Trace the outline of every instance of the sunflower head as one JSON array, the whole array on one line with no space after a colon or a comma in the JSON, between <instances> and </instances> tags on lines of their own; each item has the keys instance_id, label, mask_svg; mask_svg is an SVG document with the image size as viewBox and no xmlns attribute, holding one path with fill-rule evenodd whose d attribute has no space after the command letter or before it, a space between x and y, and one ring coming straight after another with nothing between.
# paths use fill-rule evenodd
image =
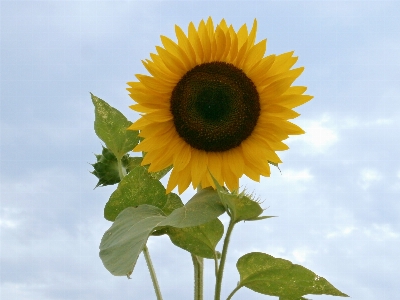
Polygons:
<instances>
[{"instance_id":1,"label":"sunflower head","mask_svg":"<svg viewBox=\"0 0 400 300\"><path fill-rule=\"evenodd\" d=\"M150 58L142 62L151 75L136 75L137 81L128 83L131 98L137 103L130 108L141 113L141 118L131 125L129 129L140 130L140 136L145 139L133 150L146 152L142 165L150 164L149 171L155 172L172 165L173 169L168 182L167 193L177 186L181 194L189 185L205 187L214 186L210 172L221 186L225 184L230 190L237 190L240 178L244 175L258 182L261 176L270 176L269 162L275 164L282 163L275 152L288 149L287 145L282 142L290 135L305 133L302 129L287 120L300 115L291 109L310 100L313 96L305 95L306 87L292 85L304 68L291 69L298 59L291 52L266 56L266 39L256 43L257 22L255 20L249 32L245 23L237 32L223 20L215 27L212 18L206 21L202 20L197 28L193 23L189 23L187 35L180 27L175 26L177 42L161 35L162 47L156 46L157 54L150 54Z\"/></svg>"}]
</instances>

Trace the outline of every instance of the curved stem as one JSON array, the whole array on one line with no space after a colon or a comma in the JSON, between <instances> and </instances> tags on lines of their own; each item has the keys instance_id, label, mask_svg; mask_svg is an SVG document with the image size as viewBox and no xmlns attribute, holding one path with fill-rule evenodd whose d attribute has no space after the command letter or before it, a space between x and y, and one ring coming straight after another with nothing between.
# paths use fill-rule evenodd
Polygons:
<instances>
[{"instance_id":1,"label":"curved stem","mask_svg":"<svg viewBox=\"0 0 400 300\"><path fill-rule=\"evenodd\" d=\"M156 294L157 300L162 300L162 297L160 289L156 276L155 272L150 256L147 246L145 245L143 249L143 253L148 267L153 284L154 289Z\"/></svg>"},{"instance_id":2,"label":"curved stem","mask_svg":"<svg viewBox=\"0 0 400 300\"><path fill-rule=\"evenodd\" d=\"M232 231L235 224L233 220L233 218L231 218L224 241L222 254L217 276L215 290L215 300L220 300L221 294L221 290L222 282L224 267L226 259L229 242Z\"/></svg>"},{"instance_id":3,"label":"curved stem","mask_svg":"<svg viewBox=\"0 0 400 300\"><path fill-rule=\"evenodd\" d=\"M242 286L238 285L230 294L227 299L228 300L230 300L233 296Z\"/></svg>"},{"instance_id":4,"label":"curved stem","mask_svg":"<svg viewBox=\"0 0 400 300\"><path fill-rule=\"evenodd\" d=\"M204 259L200 257L193 254L191 254L194 267L194 299L197 300L203 300L203 279Z\"/></svg>"},{"instance_id":5,"label":"curved stem","mask_svg":"<svg viewBox=\"0 0 400 300\"><path fill-rule=\"evenodd\" d=\"M218 264L218 260L217 253L218 252L214 251L214 264L215 272L215 276L217 279L218 271L218 266L219 268Z\"/></svg>"}]
</instances>

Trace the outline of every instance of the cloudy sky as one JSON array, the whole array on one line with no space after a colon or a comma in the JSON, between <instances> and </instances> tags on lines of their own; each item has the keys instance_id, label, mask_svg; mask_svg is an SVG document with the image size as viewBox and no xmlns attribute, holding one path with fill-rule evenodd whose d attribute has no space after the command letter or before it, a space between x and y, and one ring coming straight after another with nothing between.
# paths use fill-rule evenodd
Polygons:
<instances>
[{"instance_id":1,"label":"cloudy sky","mask_svg":"<svg viewBox=\"0 0 400 300\"><path fill-rule=\"evenodd\" d=\"M282 153L281 173L273 168L271 178L263 178L259 184L243 179L240 184L261 197L268 214L280 216L262 222L239 224L233 233L222 294L227 296L239 279L235 266L237 259L247 252L260 251L301 264L327 279L338 288L356 300L397 299L400 256L400 167L399 154L400 136L400 1L219 1L215 2L129 1L120 2L80 1L1 1L1 160L0 253L1 299L19 300L104 299L155 299L149 275L141 256L131 279L112 276L103 266L98 254L100 239L111 223L103 219L103 208L114 187L92 189L98 181L89 172L102 145L93 132L94 113L89 92L103 98L133 121L139 117L127 107L132 103L125 89L136 73L146 73L141 63L160 43L160 34L174 38L174 25L178 24L186 30L188 23L212 16L216 23L223 18L237 29L244 23L251 25L255 17L258 21L258 40L268 38L268 54L294 50L299 59L297 66L305 66L305 71L296 84L309 86L308 93L316 97L296 111L302 114L296 121L308 133L288 140L290 150ZM192 299L192 272L190 254L172 245L167 237L149 239L149 247L165 299ZM206 299L212 299L213 283L213 262L206 262ZM244 289L237 293L234 299L273 299ZM187 201L194 193L189 190L181 196ZM335 299L327 296L312 296L311 299Z\"/></svg>"}]
</instances>

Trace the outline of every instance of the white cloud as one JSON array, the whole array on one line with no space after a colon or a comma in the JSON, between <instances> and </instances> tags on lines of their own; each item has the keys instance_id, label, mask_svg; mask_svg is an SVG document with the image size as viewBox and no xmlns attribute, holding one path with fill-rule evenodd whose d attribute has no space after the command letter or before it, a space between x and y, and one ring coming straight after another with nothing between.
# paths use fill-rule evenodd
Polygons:
<instances>
[{"instance_id":1,"label":"white cloud","mask_svg":"<svg viewBox=\"0 0 400 300\"><path fill-rule=\"evenodd\" d=\"M394 239L396 239L400 237L400 233L394 231L389 224L374 224L373 223L372 228L365 228L363 231L364 235L368 237L373 240L378 241Z\"/></svg>"},{"instance_id":2,"label":"white cloud","mask_svg":"<svg viewBox=\"0 0 400 300\"><path fill-rule=\"evenodd\" d=\"M299 126L305 130L306 134L301 136L296 137L292 137L288 142L296 141L300 140L307 144L305 147L307 149L307 153L315 153L317 154L325 152L333 145L339 140L337 131L334 127L330 122L330 117L327 115L323 115L320 120L305 120L298 122Z\"/></svg>"},{"instance_id":3,"label":"white cloud","mask_svg":"<svg viewBox=\"0 0 400 300\"><path fill-rule=\"evenodd\" d=\"M313 179L313 175L311 174L310 173L309 169L299 170L301 171L293 170L288 169L290 170L286 170L282 173L282 177L287 180L293 182L293 181L298 182L302 182L309 181Z\"/></svg>"},{"instance_id":4,"label":"white cloud","mask_svg":"<svg viewBox=\"0 0 400 300\"><path fill-rule=\"evenodd\" d=\"M292 255L294 256L295 260L301 263L304 263L307 259L310 254L314 254L318 252L310 249L306 247L300 247L302 248L298 248L292 251Z\"/></svg>"},{"instance_id":5,"label":"white cloud","mask_svg":"<svg viewBox=\"0 0 400 300\"><path fill-rule=\"evenodd\" d=\"M351 234L357 229L355 226L351 225L347 226L345 226L336 231L328 233L326 236L328 238L333 238L349 236Z\"/></svg>"},{"instance_id":6,"label":"white cloud","mask_svg":"<svg viewBox=\"0 0 400 300\"><path fill-rule=\"evenodd\" d=\"M393 230L390 224L377 224L375 223L367 227L366 226L362 227L357 227L353 225L344 226L335 231L331 232L326 235L326 238L330 239L337 238L353 237L357 236L358 239L368 238L366 239L370 240L379 241L383 241L397 239L400 237L400 233Z\"/></svg>"},{"instance_id":7,"label":"white cloud","mask_svg":"<svg viewBox=\"0 0 400 300\"><path fill-rule=\"evenodd\" d=\"M362 170L361 169L360 176L358 183L363 189L367 189L368 188L375 182L377 182L381 180L382 178L382 176L380 172L374 169L368 169L366 168Z\"/></svg>"}]
</instances>

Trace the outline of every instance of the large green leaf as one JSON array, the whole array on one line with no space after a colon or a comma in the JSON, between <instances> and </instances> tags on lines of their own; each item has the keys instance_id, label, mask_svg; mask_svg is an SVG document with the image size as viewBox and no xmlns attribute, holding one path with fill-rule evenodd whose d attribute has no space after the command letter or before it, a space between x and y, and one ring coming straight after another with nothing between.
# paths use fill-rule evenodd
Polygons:
<instances>
[{"instance_id":1,"label":"large green leaf","mask_svg":"<svg viewBox=\"0 0 400 300\"><path fill-rule=\"evenodd\" d=\"M126 119L124 115L116 109L111 106L103 100L91 94L92 101L95 107L95 117L94 128L97 135L106 145L107 148L120 160L127 152L132 150L139 142L138 131L126 130L132 123Z\"/></svg>"},{"instance_id":2,"label":"large green leaf","mask_svg":"<svg viewBox=\"0 0 400 300\"><path fill-rule=\"evenodd\" d=\"M132 272L138 257L144 246L149 236L156 230L160 231L164 228L167 231L176 224L182 227L185 224L190 225L191 223L184 220L187 216L181 214L173 215L173 213L168 216L159 208L151 205L144 204L137 207L129 207L120 212L109 230L107 230L102 239L100 246L100 256L104 265L113 275L120 276L125 275L129 276ZM177 231L172 233L178 246L182 247L190 251L209 257L222 235L223 231L223 227L219 220L215 217L212 221L197 228L190 229L186 232L180 234ZM188 217L194 217L197 224L201 218L196 218L196 214L200 211L193 211ZM190 245L188 244L193 241L198 242L201 246Z\"/></svg>"},{"instance_id":3,"label":"large green leaf","mask_svg":"<svg viewBox=\"0 0 400 300\"><path fill-rule=\"evenodd\" d=\"M349 296L339 291L324 278L317 275L305 267L292 263L288 260L277 258L267 254L258 252L253 252L245 255L240 258L237 263L237 268L240 274L240 279L239 286L242 287L244 286L256 292L272 296L276 296L283 300L295 300L302 299L301 297L308 294L322 295L323 294L337 296L347 297Z\"/></svg>"},{"instance_id":4,"label":"large green leaf","mask_svg":"<svg viewBox=\"0 0 400 300\"><path fill-rule=\"evenodd\" d=\"M162 211L157 207L146 205L142 205L136 208L132 207L126 209L120 213L111 227L104 234L100 244L100 256L106 269L112 274L116 276L123 276L125 275L129 277L132 273L138 257L146 243L149 236L154 229L165 217Z\"/></svg>"},{"instance_id":5,"label":"large green leaf","mask_svg":"<svg viewBox=\"0 0 400 300\"><path fill-rule=\"evenodd\" d=\"M214 219L213 221L194 227L180 228L168 227L166 231L171 240L175 245L188 251L193 254L201 257L213 259L215 254L215 248L218 243L223 235L224 229L223 225L219 219Z\"/></svg>"},{"instance_id":6,"label":"large green leaf","mask_svg":"<svg viewBox=\"0 0 400 300\"><path fill-rule=\"evenodd\" d=\"M226 211L220 200L215 190L207 188L200 191L193 196L184 206L174 210L167 218L167 219L159 225L167 225L180 228L196 226L199 225L204 224L215 219Z\"/></svg>"},{"instance_id":7,"label":"large green leaf","mask_svg":"<svg viewBox=\"0 0 400 300\"><path fill-rule=\"evenodd\" d=\"M104 211L104 217L110 221L114 221L120 212L121 212L128 207L135 207L144 204L152 205L161 209L166 205L167 199L166 190L162 184L151 176L144 167L138 166L129 172L121 181L118 185L117 189L114 191L106 205Z\"/></svg>"}]
</instances>

